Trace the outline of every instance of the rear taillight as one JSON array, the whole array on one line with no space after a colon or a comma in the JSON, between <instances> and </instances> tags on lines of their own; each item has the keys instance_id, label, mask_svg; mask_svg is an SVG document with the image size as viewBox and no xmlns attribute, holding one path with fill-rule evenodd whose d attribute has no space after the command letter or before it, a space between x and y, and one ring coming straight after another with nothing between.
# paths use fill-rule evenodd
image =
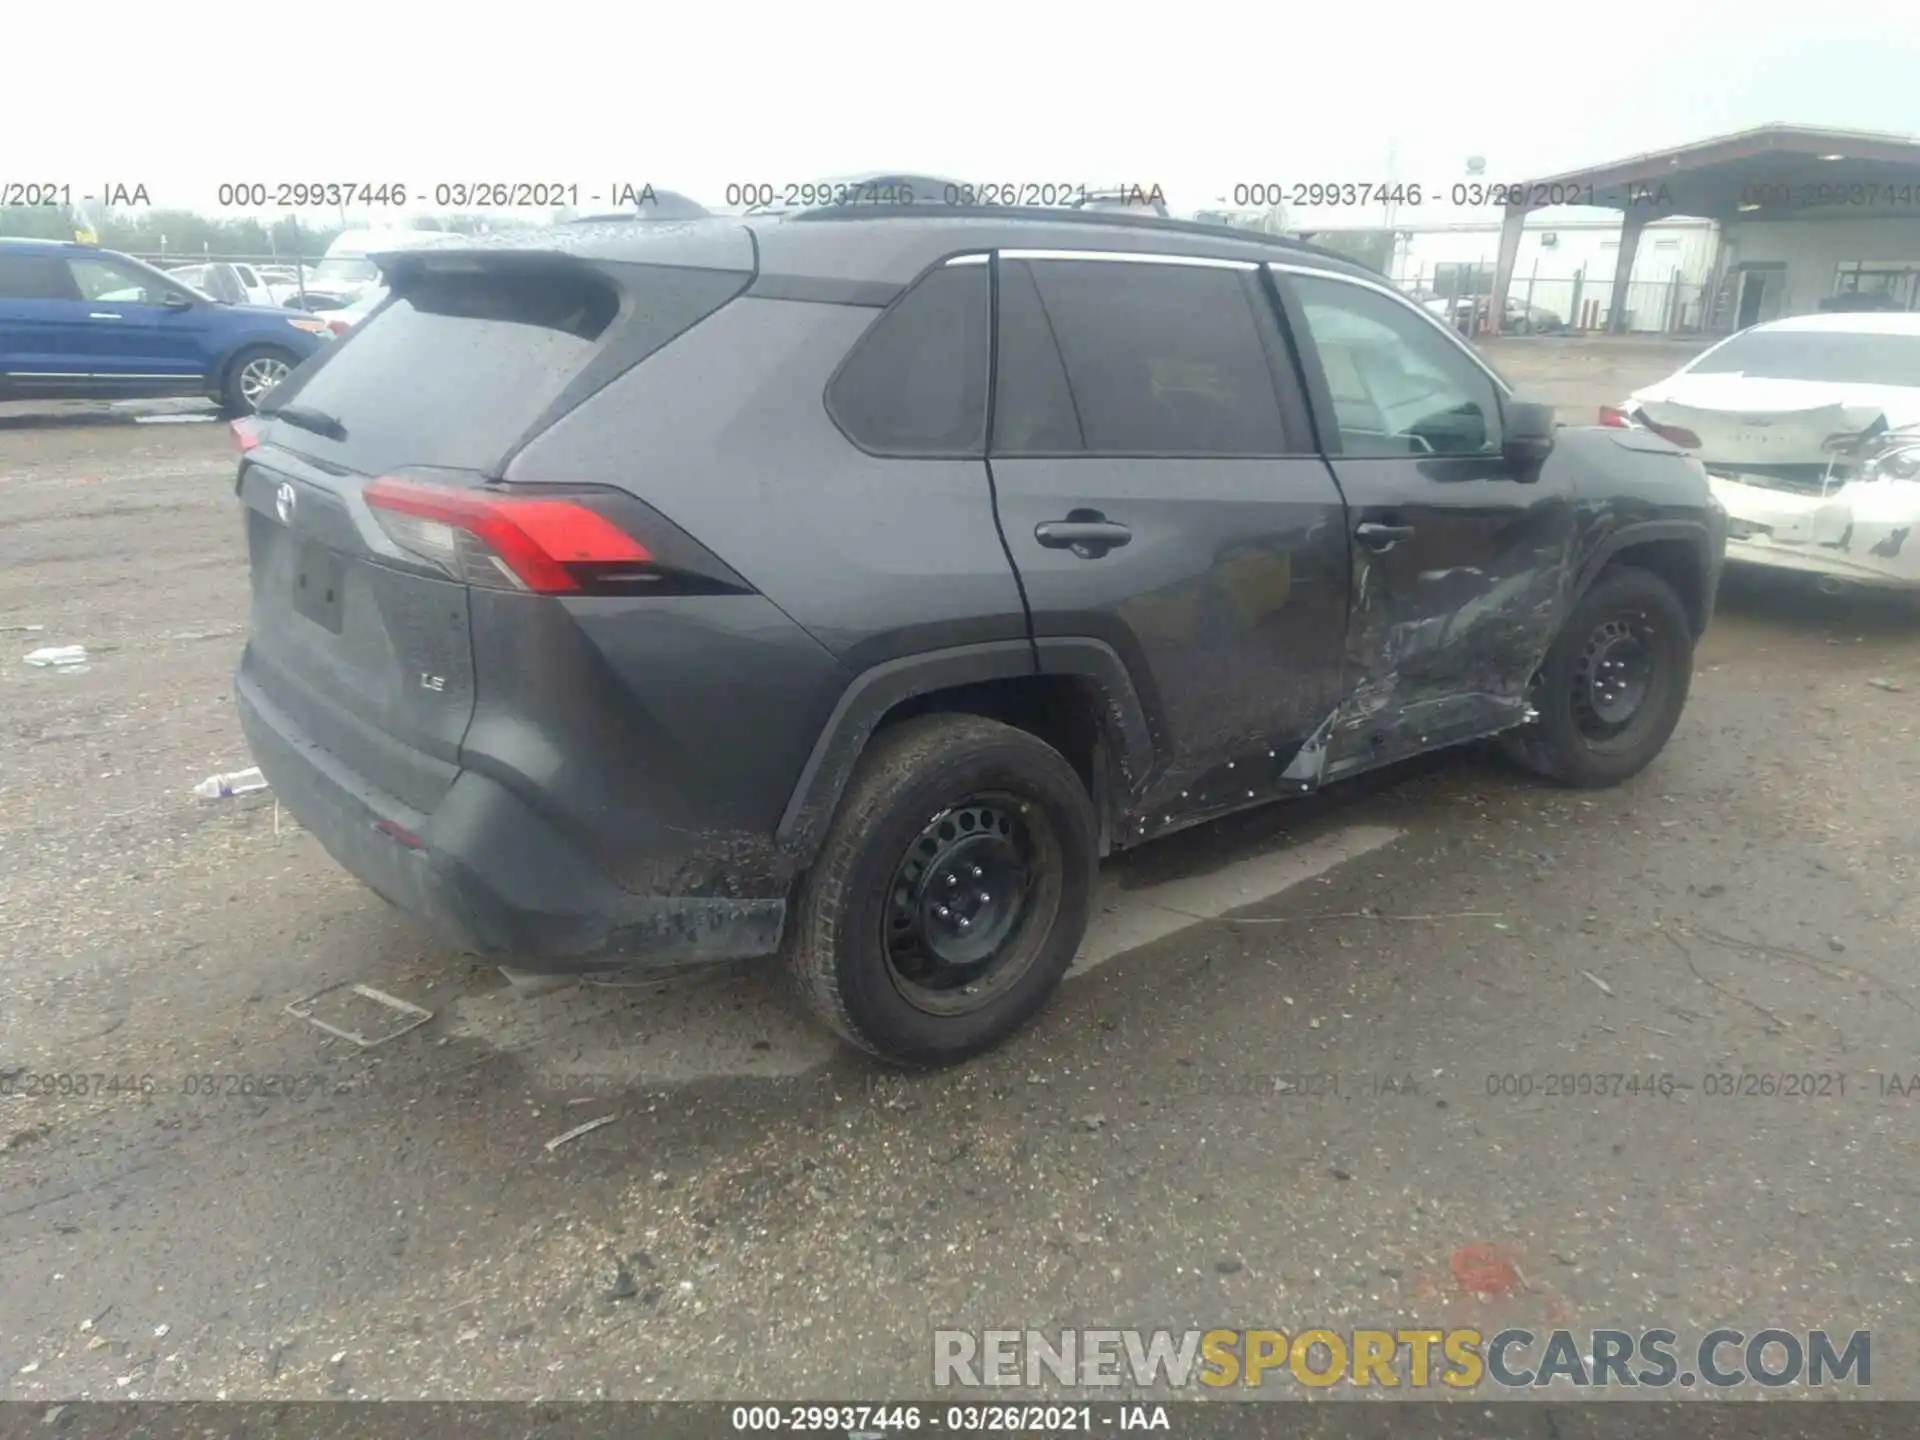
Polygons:
<instances>
[{"instance_id":1,"label":"rear taillight","mask_svg":"<svg viewBox=\"0 0 1920 1440\"><path fill-rule=\"evenodd\" d=\"M331 334L336 338L345 336L351 328L351 323L343 320L335 319L327 322Z\"/></svg>"},{"instance_id":2,"label":"rear taillight","mask_svg":"<svg viewBox=\"0 0 1920 1440\"><path fill-rule=\"evenodd\" d=\"M261 443L262 424L255 416L240 417L231 422L231 429L240 452L245 453L254 449Z\"/></svg>"},{"instance_id":3,"label":"rear taillight","mask_svg":"<svg viewBox=\"0 0 1920 1440\"><path fill-rule=\"evenodd\" d=\"M1695 433L1682 427L1663 425L1618 407L1602 405L1599 409L1599 424L1604 427L1621 428L1643 428L1682 448L1692 450L1700 448L1701 441Z\"/></svg>"},{"instance_id":4,"label":"rear taillight","mask_svg":"<svg viewBox=\"0 0 1920 1440\"><path fill-rule=\"evenodd\" d=\"M590 572L603 572L609 567L645 567L654 558L643 545L598 513L574 499L503 496L382 477L366 489L365 499L393 543L432 562L470 584L512 587L542 593L577 593Z\"/></svg>"},{"instance_id":5,"label":"rear taillight","mask_svg":"<svg viewBox=\"0 0 1920 1440\"><path fill-rule=\"evenodd\" d=\"M369 484L363 496L381 528L397 547L436 566L449 576L475 586L550 594L728 593L748 590L739 576L649 508L619 492L583 487L530 487L524 490L462 489L388 475Z\"/></svg>"},{"instance_id":6,"label":"rear taillight","mask_svg":"<svg viewBox=\"0 0 1920 1440\"><path fill-rule=\"evenodd\" d=\"M1649 420L1646 423L1648 429L1684 449L1695 450L1701 446L1701 440L1694 432L1678 426L1663 425Z\"/></svg>"}]
</instances>

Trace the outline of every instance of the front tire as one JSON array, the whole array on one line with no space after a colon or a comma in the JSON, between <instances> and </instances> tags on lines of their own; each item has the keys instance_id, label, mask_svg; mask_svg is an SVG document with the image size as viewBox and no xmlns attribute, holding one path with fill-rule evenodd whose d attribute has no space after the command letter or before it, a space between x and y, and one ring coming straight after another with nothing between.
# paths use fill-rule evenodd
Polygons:
<instances>
[{"instance_id":1,"label":"front tire","mask_svg":"<svg viewBox=\"0 0 1920 1440\"><path fill-rule=\"evenodd\" d=\"M811 871L804 878L784 943L787 961L810 1010L851 1044L892 1063L913 1066L949 1065L984 1051L1019 1030L1040 1010L1069 968L1085 932L1097 862L1097 827L1085 786L1059 752L1028 733L972 715L931 715L882 731L859 764Z\"/></svg>"},{"instance_id":2,"label":"front tire","mask_svg":"<svg viewBox=\"0 0 1920 1440\"><path fill-rule=\"evenodd\" d=\"M287 376L298 361L291 353L268 346L257 346L241 351L229 364L221 398L221 411L228 416L243 416L255 413L267 394Z\"/></svg>"},{"instance_id":3,"label":"front tire","mask_svg":"<svg viewBox=\"0 0 1920 1440\"><path fill-rule=\"evenodd\" d=\"M1539 719L1500 737L1507 752L1520 766L1557 783L1578 788L1602 788L1620 784L1645 768L1664 747L1681 717L1691 683L1693 637L1690 617L1674 589L1656 573L1624 566L1605 572L1578 601L1536 676L1530 697Z\"/></svg>"}]
</instances>

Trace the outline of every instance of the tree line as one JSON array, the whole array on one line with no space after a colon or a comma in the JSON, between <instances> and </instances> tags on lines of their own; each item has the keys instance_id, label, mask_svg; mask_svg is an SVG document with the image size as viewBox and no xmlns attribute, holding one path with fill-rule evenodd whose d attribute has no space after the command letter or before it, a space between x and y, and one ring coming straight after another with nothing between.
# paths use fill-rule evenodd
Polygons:
<instances>
[{"instance_id":1,"label":"tree line","mask_svg":"<svg viewBox=\"0 0 1920 1440\"><path fill-rule=\"evenodd\" d=\"M90 223L75 207L57 206L0 206L0 237L72 240L85 237L104 248L135 254L196 259L208 256L318 260L347 225L318 225L291 215L269 223L251 217L215 218L180 209L114 210ZM496 223L492 217L475 215L409 217L410 224L457 233L484 233Z\"/></svg>"}]
</instances>

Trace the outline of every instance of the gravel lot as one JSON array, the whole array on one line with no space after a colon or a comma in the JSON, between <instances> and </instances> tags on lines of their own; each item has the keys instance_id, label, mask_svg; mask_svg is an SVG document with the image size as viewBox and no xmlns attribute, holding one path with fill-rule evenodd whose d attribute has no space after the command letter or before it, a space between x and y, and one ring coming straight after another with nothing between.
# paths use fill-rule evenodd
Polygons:
<instances>
[{"instance_id":1,"label":"gravel lot","mask_svg":"<svg viewBox=\"0 0 1920 1440\"><path fill-rule=\"evenodd\" d=\"M1168 841L1110 866L1101 925L1062 997L1030 1034L970 1067L926 1078L883 1075L811 1030L763 968L527 996L434 943L343 874L265 796L201 803L189 786L247 762L228 694L246 618L244 561L224 426L0 409L0 940L0 1074L152 1077L153 1094L0 1096L0 1398L360 1397L874 1398L928 1394L937 1327L1470 1325L1872 1328L1877 1396L1919 1398L1920 1102L1884 1088L1920 1072L1920 825L1912 799L1920 627L1914 607L1731 582L1701 654L1692 704L1666 757L1625 789L1581 796L1533 786L1481 753L1460 753ZM1678 363L1671 347L1516 339L1494 357L1522 385L1582 415ZM428 1025L364 1053L284 1013L287 1002L354 980L433 1010ZM1546 1096L1545 1075L1672 1073L1672 1095ZM1844 1075L1844 1094L1718 1096L1709 1075ZM1487 1295L1460 1288L1456 1253L1484 1242L1510 1257L1519 1283ZM84 673L29 669L19 657L47 644L85 644ZM1490 1096L1488 1076L1532 1077L1531 1096ZM613 1122L549 1151L544 1142L603 1115Z\"/></svg>"}]
</instances>

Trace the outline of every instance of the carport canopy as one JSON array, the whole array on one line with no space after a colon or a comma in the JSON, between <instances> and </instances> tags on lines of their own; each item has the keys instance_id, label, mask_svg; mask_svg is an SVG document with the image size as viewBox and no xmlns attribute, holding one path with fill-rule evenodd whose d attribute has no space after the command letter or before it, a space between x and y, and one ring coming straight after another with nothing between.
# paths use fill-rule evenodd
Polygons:
<instances>
[{"instance_id":1,"label":"carport canopy","mask_svg":"<svg viewBox=\"0 0 1920 1440\"><path fill-rule=\"evenodd\" d=\"M1619 210L1623 218L1607 327L1614 334L1624 329L1626 296L1641 230L1650 222L1675 216L1703 217L1724 225L1732 221L1773 219L1814 214L1920 216L1920 137L1770 123L1758 128L1513 185L1505 208L1489 321L1499 333L1527 214L1551 206L1579 205Z\"/></svg>"}]
</instances>

